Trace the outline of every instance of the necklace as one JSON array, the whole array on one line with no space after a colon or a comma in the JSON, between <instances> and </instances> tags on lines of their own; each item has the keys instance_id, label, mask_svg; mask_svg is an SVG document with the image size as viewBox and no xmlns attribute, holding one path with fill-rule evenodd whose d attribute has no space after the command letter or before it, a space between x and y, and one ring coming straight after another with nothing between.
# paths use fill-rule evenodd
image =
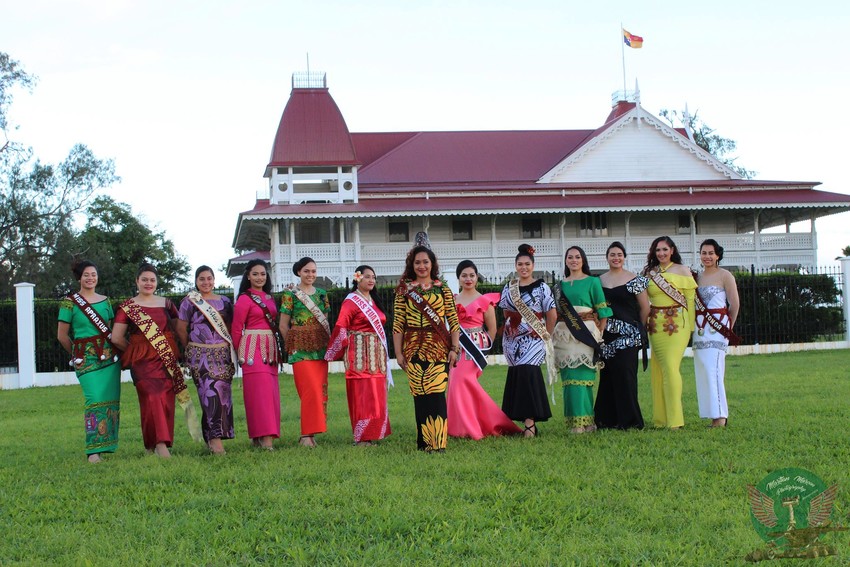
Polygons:
<instances>
[{"instance_id":1,"label":"necklace","mask_svg":"<svg viewBox=\"0 0 850 567\"><path fill-rule=\"evenodd\" d=\"M362 297L371 304L373 301L370 296L363 293L358 289L356 289L355 292L356 293Z\"/></svg>"},{"instance_id":2,"label":"necklace","mask_svg":"<svg viewBox=\"0 0 850 567\"><path fill-rule=\"evenodd\" d=\"M659 268L660 272L664 273L675 263L671 262L665 266L663 266L659 265Z\"/></svg>"}]
</instances>

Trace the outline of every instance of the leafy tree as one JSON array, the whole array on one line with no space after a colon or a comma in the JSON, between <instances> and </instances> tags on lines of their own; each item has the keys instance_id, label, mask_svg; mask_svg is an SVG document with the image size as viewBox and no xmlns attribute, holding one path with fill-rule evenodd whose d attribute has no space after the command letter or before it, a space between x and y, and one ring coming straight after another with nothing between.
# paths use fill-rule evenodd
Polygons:
<instances>
[{"instance_id":1,"label":"leafy tree","mask_svg":"<svg viewBox=\"0 0 850 567\"><path fill-rule=\"evenodd\" d=\"M112 159L98 159L85 145L77 144L72 148L67 158L57 165L45 164L33 156L33 151L8 139L9 122L7 113L15 87L31 88L35 80L5 53L0 53L0 127L3 131L4 139L0 153L0 296L11 296L14 282L27 281L40 285L51 283L45 277L49 271L48 266L60 245L61 240L71 234L74 220L96 192L110 186L119 180Z\"/></svg>"},{"instance_id":2,"label":"leafy tree","mask_svg":"<svg viewBox=\"0 0 850 567\"><path fill-rule=\"evenodd\" d=\"M662 109L658 114L670 123L672 127L687 126L691 130L694 141L697 145L714 156L745 179L752 179L758 173L735 164L737 157L732 155L737 148L737 144L734 140L720 136L715 130L709 126L698 117L698 111L692 114L674 110Z\"/></svg>"},{"instance_id":3,"label":"leafy tree","mask_svg":"<svg viewBox=\"0 0 850 567\"><path fill-rule=\"evenodd\" d=\"M838 259L842 257L850 257L850 246L845 246L841 251L842 255L841 257L837 257L836 259Z\"/></svg>"},{"instance_id":4,"label":"leafy tree","mask_svg":"<svg viewBox=\"0 0 850 567\"><path fill-rule=\"evenodd\" d=\"M138 218L127 204L118 202L107 196L98 196L87 208L87 225L61 252L67 260L56 263L65 268L65 274L53 293L60 296L76 286L68 268L72 257L91 260L99 267L99 292L116 297L125 297L136 293L135 283L137 267L145 260L155 265L159 273L159 291L166 292L184 288L189 282L190 266L184 257L176 252L173 242L162 232L154 231Z\"/></svg>"}]
</instances>

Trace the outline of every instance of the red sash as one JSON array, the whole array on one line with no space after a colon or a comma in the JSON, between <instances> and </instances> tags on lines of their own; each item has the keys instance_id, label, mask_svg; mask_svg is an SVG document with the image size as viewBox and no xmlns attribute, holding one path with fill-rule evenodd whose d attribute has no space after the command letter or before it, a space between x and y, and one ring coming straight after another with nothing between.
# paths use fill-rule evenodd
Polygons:
<instances>
[{"instance_id":1,"label":"red sash","mask_svg":"<svg viewBox=\"0 0 850 567\"><path fill-rule=\"evenodd\" d=\"M713 310L706 307L704 302L697 288L695 295L695 309L697 316L702 315L704 318L704 323L701 328L706 324L722 335L728 340L730 345L736 346L741 343L741 339L731 328L724 325L716 318L712 312ZM721 312L727 312L724 307Z\"/></svg>"}]
</instances>

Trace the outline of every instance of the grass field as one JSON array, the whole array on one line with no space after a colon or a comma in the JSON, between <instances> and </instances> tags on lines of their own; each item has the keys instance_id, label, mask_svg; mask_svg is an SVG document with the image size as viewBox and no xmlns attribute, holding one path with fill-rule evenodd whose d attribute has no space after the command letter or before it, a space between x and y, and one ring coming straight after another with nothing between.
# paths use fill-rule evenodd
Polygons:
<instances>
[{"instance_id":1,"label":"grass field","mask_svg":"<svg viewBox=\"0 0 850 567\"><path fill-rule=\"evenodd\" d=\"M173 457L168 461L145 455L141 441L137 398L131 385L123 385L121 447L105 464L88 465L83 454L82 394L77 386L0 392L0 564L116 565L343 564L604 565L723 565L743 563L744 554L763 545L752 526L745 488L779 467L807 468L839 489L834 520L847 527L850 496L850 406L850 352L821 352L727 358L730 426L727 430L709 429L698 419L691 359L684 360L686 430L605 431L583 436L570 435L559 417L540 426L540 439L492 438L478 442L451 439L445 455L428 455L415 451L413 406L401 371L389 399L393 435L376 447L352 447L342 375L331 375L328 433L318 438L320 447L312 451L298 446L298 404L291 377L282 376L283 436L275 453L252 450L246 436L241 384L234 384L237 439L226 442L227 456L208 457L203 446L192 442L179 415ZM839 551L840 557L799 564L846 564L850 559L850 531L825 536ZM489 367L481 382L499 402L506 368ZM651 415L648 373L640 375L640 396L645 419ZM563 415L560 397L552 413Z\"/></svg>"}]
</instances>

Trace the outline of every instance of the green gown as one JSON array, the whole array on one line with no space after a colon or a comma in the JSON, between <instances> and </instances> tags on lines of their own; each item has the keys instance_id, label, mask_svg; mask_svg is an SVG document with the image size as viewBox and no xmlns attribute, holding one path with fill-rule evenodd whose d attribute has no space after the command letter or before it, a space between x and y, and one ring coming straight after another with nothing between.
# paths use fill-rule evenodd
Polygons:
<instances>
[{"instance_id":1,"label":"green gown","mask_svg":"<svg viewBox=\"0 0 850 567\"><path fill-rule=\"evenodd\" d=\"M593 349L574 339L563 323L559 323L555 333L556 360L560 369L560 375L563 388L565 422L569 428L580 428L594 425L593 398L593 387L601 364L593 365ZM589 311L595 311L599 319L607 318L613 315L613 311L608 307L600 281L597 277L590 276L579 280L565 280L560 282L560 290L573 306L579 314ZM597 332L595 326L591 320L585 324L599 340L602 334Z\"/></svg>"},{"instance_id":2,"label":"green gown","mask_svg":"<svg viewBox=\"0 0 850 567\"><path fill-rule=\"evenodd\" d=\"M118 444L119 419L120 415L120 366L116 360L114 348L108 341L104 340L92 322L70 299L65 299L60 306L58 320L70 324L69 333L73 343L73 359L80 359L84 361L74 368L85 396L84 421L87 455L98 453L115 452ZM108 298L91 305L103 321L111 328L115 316Z\"/></svg>"}]
</instances>

